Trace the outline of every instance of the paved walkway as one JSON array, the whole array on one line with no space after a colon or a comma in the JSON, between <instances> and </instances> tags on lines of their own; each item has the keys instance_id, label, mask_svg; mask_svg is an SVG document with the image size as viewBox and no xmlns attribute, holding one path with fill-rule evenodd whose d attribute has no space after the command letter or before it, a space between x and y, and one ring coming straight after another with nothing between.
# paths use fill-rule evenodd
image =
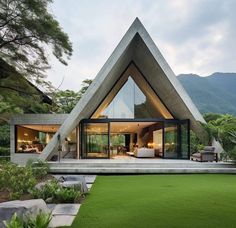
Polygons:
<instances>
[{"instance_id":1,"label":"paved walkway","mask_svg":"<svg viewBox=\"0 0 236 228\"><path fill-rule=\"evenodd\" d=\"M52 219L50 223L49 227L53 227L70 226L75 218L80 208L81 204L47 204L47 205L52 211ZM96 177L96 175L84 175L88 189L90 190L92 186L95 181Z\"/></svg>"}]
</instances>

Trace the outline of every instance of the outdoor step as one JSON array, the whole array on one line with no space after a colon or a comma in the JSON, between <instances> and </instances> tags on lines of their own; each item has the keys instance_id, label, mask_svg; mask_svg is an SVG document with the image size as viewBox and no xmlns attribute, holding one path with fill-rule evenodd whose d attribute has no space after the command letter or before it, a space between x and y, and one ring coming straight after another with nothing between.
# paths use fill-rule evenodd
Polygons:
<instances>
[{"instance_id":1,"label":"outdoor step","mask_svg":"<svg viewBox=\"0 0 236 228\"><path fill-rule=\"evenodd\" d=\"M132 174L155 173L231 173L235 174L236 172L236 168L152 168L148 167L142 168L112 168L114 167L106 168L87 168L65 167L61 166L63 167L57 167L51 168L51 172L54 173L83 173L90 174L88 173L105 174Z\"/></svg>"},{"instance_id":2,"label":"outdoor step","mask_svg":"<svg viewBox=\"0 0 236 228\"><path fill-rule=\"evenodd\" d=\"M76 163L50 163L50 168L58 168L62 167L69 168L146 168L144 167L153 168L206 168L210 167L217 168L232 168L236 167L234 164L226 163L201 163L197 162L181 163L128 163L112 163L106 162L108 163L81 163L83 162L78 163L74 162Z\"/></svg>"}]
</instances>

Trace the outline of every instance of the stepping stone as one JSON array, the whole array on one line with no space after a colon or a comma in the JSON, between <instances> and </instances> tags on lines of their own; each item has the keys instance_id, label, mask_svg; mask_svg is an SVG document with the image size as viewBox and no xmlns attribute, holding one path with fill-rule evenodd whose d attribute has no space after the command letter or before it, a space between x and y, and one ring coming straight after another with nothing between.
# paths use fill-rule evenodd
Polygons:
<instances>
[{"instance_id":1,"label":"stepping stone","mask_svg":"<svg viewBox=\"0 0 236 228\"><path fill-rule=\"evenodd\" d=\"M57 204L47 204L47 207L52 211L53 211L56 205Z\"/></svg>"},{"instance_id":2,"label":"stepping stone","mask_svg":"<svg viewBox=\"0 0 236 228\"><path fill-rule=\"evenodd\" d=\"M74 218L75 220L75 216L69 215L54 215L52 218L51 223L50 221L49 227L58 227L71 226L71 223L72 225Z\"/></svg>"},{"instance_id":3,"label":"stepping stone","mask_svg":"<svg viewBox=\"0 0 236 228\"><path fill-rule=\"evenodd\" d=\"M87 184L90 184L95 182L96 176L97 175L86 175L84 176Z\"/></svg>"},{"instance_id":4,"label":"stepping stone","mask_svg":"<svg viewBox=\"0 0 236 228\"><path fill-rule=\"evenodd\" d=\"M88 189L90 190L93 184L87 184L89 183L86 184Z\"/></svg>"},{"instance_id":5,"label":"stepping stone","mask_svg":"<svg viewBox=\"0 0 236 228\"><path fill-rule=\"evenodd\" d=\"M80 207L80 204L57 204L53 210L52 213L53 216L58 215L68 215L73 216L77 215L78 212Z\"/></svg>"}]
</instances>

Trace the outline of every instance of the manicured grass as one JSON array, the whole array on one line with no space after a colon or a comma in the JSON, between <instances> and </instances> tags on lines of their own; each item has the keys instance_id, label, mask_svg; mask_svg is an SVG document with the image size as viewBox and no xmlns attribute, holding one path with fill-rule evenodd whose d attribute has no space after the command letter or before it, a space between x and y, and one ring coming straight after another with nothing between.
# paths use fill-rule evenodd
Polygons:
<instances>
[{"instance_id":1,"label":"manicured grass","mask_svg":"<svg viewBox=\"0 0 236 228\"><path fill-rule=\"evenodd\" d=\"M236 175L141 175L137 176L101 176L97 177L96 182L93 186L90 194L83 204L72 226L78 228L117 228L131 228L144 227L149 228L153 227L162 228L185 228L193 228L197 227L202 228L218 228L236 227Z\"/></svg>"}]
</instances>

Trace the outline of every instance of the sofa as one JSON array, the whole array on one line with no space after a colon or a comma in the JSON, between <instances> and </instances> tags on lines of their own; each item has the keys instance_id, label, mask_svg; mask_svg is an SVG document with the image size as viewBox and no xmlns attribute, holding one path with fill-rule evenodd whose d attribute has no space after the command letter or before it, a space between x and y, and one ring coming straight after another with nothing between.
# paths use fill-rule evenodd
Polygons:
<instances>
[{"instance_id":1,"label":"sofa","mask_svg":"<svg viewBox=\"0 0 236 228\"><path fill-rule=\"evenodd\" d=\"M199 151L199 152L192 154L193 155L189 158L193 161L206 162L211 162L215 161L218 162L218 155L219 154L215 153L215 148L211 146L205 146L204 149Z\"/></svg>"},{"instance_id":2,"label":"sofa","mask_svg":"<svg viewBox=\"0 0 236 228\"><path fill-rule=\"evenodd\" d=\"M154 149L146 148L142 147L144 148L137 148L134 152L134 156L138 158L151 158L155 157L155 151Z\"/></svg>"}]
</instances>

